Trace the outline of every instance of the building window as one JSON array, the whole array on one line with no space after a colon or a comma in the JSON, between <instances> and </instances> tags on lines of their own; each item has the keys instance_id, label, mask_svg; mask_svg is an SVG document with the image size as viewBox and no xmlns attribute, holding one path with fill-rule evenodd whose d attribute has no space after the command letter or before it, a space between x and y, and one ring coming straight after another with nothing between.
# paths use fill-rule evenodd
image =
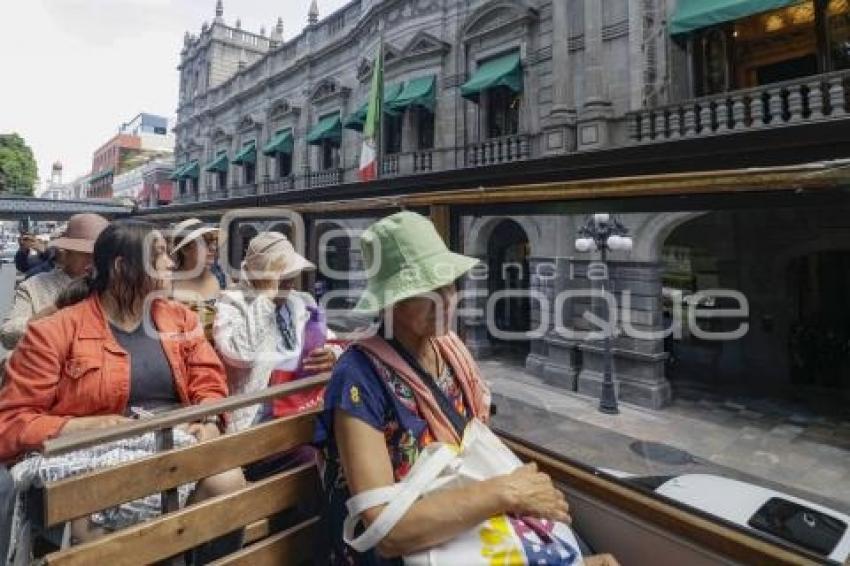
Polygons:
<instances>
[{"instance_id":1,"label":"building window","mask_svg":"<svg viewBox=\"0 0 850 566\"><path fill-rule=\"evenodd\" d=\"M243 165L244 176L244 180L245 184L250 185L256 183L256 167L255 163L247 163Z\"/></svg>"},{"instance_id":2,"label":"building window","mask_svg":"<svg viewBox=\"0 0 850 566\"><path fill-rule=\"evenodd\" d=\"M486 92L487 132L489 138L496 138L518 134L519 118L520 95L505 87L492 88Z\"/></svg>"},{"instance_id":3,"label":"building window","mask_svg":"<svg viewBox=\"0 0 850 566\"><path fill-rule=\"evenodd\" d=\"M339 148L331 142L327 140L323 140L321 146L321 161L320 166L321 170L329 170L339 168Z\"/></svg>"},{"instance_id":4,"label":"building window","mask_svg":"<svg viewBox=\"0 0 850 566\"><path fill-rule=\"evenodd\" d=\"M292 155L287 153L278 153L276 157L278 175L278 179L288 177L292 174Z\"/></svg>"},{"instance_id":5,"label":"building window","mask_svg":"<svg viewBox=\"0 0 850 566\"><path fill-rule=\"evenodd\" d=\"M850 68L850 0L830 0L827 8L828 26L828 32L830 56L833 70L841 70Z\"/></svg>"},{"instance_id":6,"label":"building window","mask_svg":"<svg viewBox=\"0 0 850 566\"><path fill-rule=\"evenodd\" d=\"M384 125L384 146L386 155L391 155L400 153L402 144L402 126L403 114L385 114Z\"/></svg>"},{"instance_id":7,"label":"building window","mask_svg":"<svg viewBox=\"0 0 850 566\"><path fill-rule=\"evenodd\" d=\"M433 149L435 140L435 114L424 107L418 106L416 108L417 136L417 146L419 150Z\"/></svg>"},{"instance_id":8,"label":"building window","mask_svg":"<svg viewBox=\"0 0 850 566\"><path fill-rule=\"evenodd\" d=\"M707 95L739 89L750 88L807 77L815 74L850 68L850 0L805 0L790 6L753 15L722 26L703 30L694 36L695 91L697 95Z\"/></svg>"},{"instance_id":9,"label":"building window","mask_svg":"<svg viewBox=\"0 0 850 566\"><path fill-rule=\"evenodd\" d=\"M703 57L702 62L702 76L703 94L713 94L728 91L730 84L729 54L727 50L727 30L716 29L711 31L704 36L702 42Z\"/></svg>"},{"instance_id":10,"label":"building window","mask_svg":"<svg viewBox=\"0 0 850 566\"><path fill-rule=\"evenodd\" d=\"M216 172L216 186L217 190L222 191L226 190L227 184L227 172L223 171Z\"/></svg>"}]
</instances>

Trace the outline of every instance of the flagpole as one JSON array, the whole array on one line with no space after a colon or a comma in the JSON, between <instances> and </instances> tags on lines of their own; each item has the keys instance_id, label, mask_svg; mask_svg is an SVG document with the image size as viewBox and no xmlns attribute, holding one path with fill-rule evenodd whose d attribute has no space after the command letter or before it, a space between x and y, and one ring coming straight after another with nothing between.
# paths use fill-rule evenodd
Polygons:
<instances>
[{"instance_id":1,"label":"flagpole","mask_svg":"<svg viewBox=\"0 0 850 566\"><path fill-rule=\"evenodd\" d=\"M380 72L381 76L378 82L378 94L377 98L378 104L378 125L376 135L376 153L377 159L376 178L380 179L382 176L383 156L384 112L384 81L383 72L384 56L383 52L384 38L384 22L382 18L379 22L379 39L377 63L376 68L372 72Z\"/></svg>"}]
</instances>

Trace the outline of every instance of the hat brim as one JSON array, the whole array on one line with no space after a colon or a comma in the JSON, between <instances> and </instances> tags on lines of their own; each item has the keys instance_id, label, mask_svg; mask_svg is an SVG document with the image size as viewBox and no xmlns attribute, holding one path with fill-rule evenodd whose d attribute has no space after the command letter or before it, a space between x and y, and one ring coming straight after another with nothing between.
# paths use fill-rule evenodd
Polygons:
<instances>
[{"instance_id":1,"label":"hat brim","mask_svg":"<svg viewBox=\"0 0 850 566\"><path fill-rule=\"evenodd\" d=\"M62 237L56 239L49 243L49 247L70 251L73 251L92 254L93 253L94 241L81 239L69 238Z\"/></svg>"},{"instance_id":2,"label":"hat brim","mask_svg":"<svg viewBox=\"0 0 850 566\"><path fill-rule=\"evenodd\" d=\"M220 230L216 227L210 226L202 226L190 232L184 237L180 241L177 245L175 245L171 252L173 254L187 245L191 242L200 238L209 233L217 232Z\"/></svg>"},{"instance_id":3,"label":"hat brim","mask_svg":"<svg viewBox=\"0 0 850 566\"><path fill-rule=\"evenodd\" d=\"M315 265L299 254L295 253L293 257L292 265L287 267L280 275L280 279L287 279L292 278L300 274L301 272L315 270Z\"/></svg>"},{"instance_id":4,"label":"hat brim","mask_svg":"<svg viewBox=\"0 0 850 566\"><path fill-rule=\"evenodd\" d=\"M445 251L420 261L417 265L404 268L397 273L383 280L375 278L370 279L364 292L353 309L354 314L375 314L388 307L403 300L430 292L450 284L468 272L480 262L480 260L449 251Z\"/></svg>"}]
</instances>

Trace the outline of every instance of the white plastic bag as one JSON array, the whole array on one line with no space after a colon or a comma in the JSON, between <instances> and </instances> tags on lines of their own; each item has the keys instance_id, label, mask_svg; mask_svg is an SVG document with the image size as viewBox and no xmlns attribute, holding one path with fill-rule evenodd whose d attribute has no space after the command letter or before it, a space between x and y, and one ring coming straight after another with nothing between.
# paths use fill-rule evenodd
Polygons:
<instances>
[{"instance_id":1,"label":"white plastic bag","mask_svg":"<svg viewBox=\"0 0 850 566\"><path fill-rule=\"evenodd\" d=\"M472 486L475 482L510 473L523 464L483 423L473 419L467 427L460 449L441 443L435 443L425 448L404 480L394 485L361 493L349 499L347 505L349 513L344 525L344 540L356 551L363 552L376 546L401 519L418 498L430 492L453 487ZM582 559L576 539L568 526L557 522L517 518L503 515L491 518L448 542L420 553L403 557L407 566L489 566L496 564L506 566L547 565L570 566L581 563ZM358 538L353 537L364 510L387 503L379 517Z\"/></svg>"}]
</instances>

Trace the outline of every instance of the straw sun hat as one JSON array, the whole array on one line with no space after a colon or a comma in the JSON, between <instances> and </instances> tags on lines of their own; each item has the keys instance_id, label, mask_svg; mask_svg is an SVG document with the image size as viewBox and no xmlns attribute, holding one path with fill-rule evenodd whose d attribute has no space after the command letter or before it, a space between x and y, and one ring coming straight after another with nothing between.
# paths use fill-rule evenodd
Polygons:
<instances>
[{"instance_id":1,"label":"straw sun hat","mask_svg":"<svg viewBox=\"0 0 850 566\"><path fill-rule=\"evenodd\" d=\"M402 300L430 292L453 282L480 262L476 259L452 252L448 249L431 221L420 215L406 210L387 217L370 226L361 236L361 247L365 264L370 271L366 289L354 308L355 313L373 314Z\"/></svg>"},{"instance_id":2,"label":"straw sun hat","mask_svg":"<svg viewBox=\"0 0 850 566\"><path fill-rule=\"evenodd\" d=\"M207 225L197 218L191 218L173 225L171 232L172 234L173 247L171 251L172 255L193 241L198 239L209 233L217 233L219 228Z\"/></svg>"}]
</instances>

